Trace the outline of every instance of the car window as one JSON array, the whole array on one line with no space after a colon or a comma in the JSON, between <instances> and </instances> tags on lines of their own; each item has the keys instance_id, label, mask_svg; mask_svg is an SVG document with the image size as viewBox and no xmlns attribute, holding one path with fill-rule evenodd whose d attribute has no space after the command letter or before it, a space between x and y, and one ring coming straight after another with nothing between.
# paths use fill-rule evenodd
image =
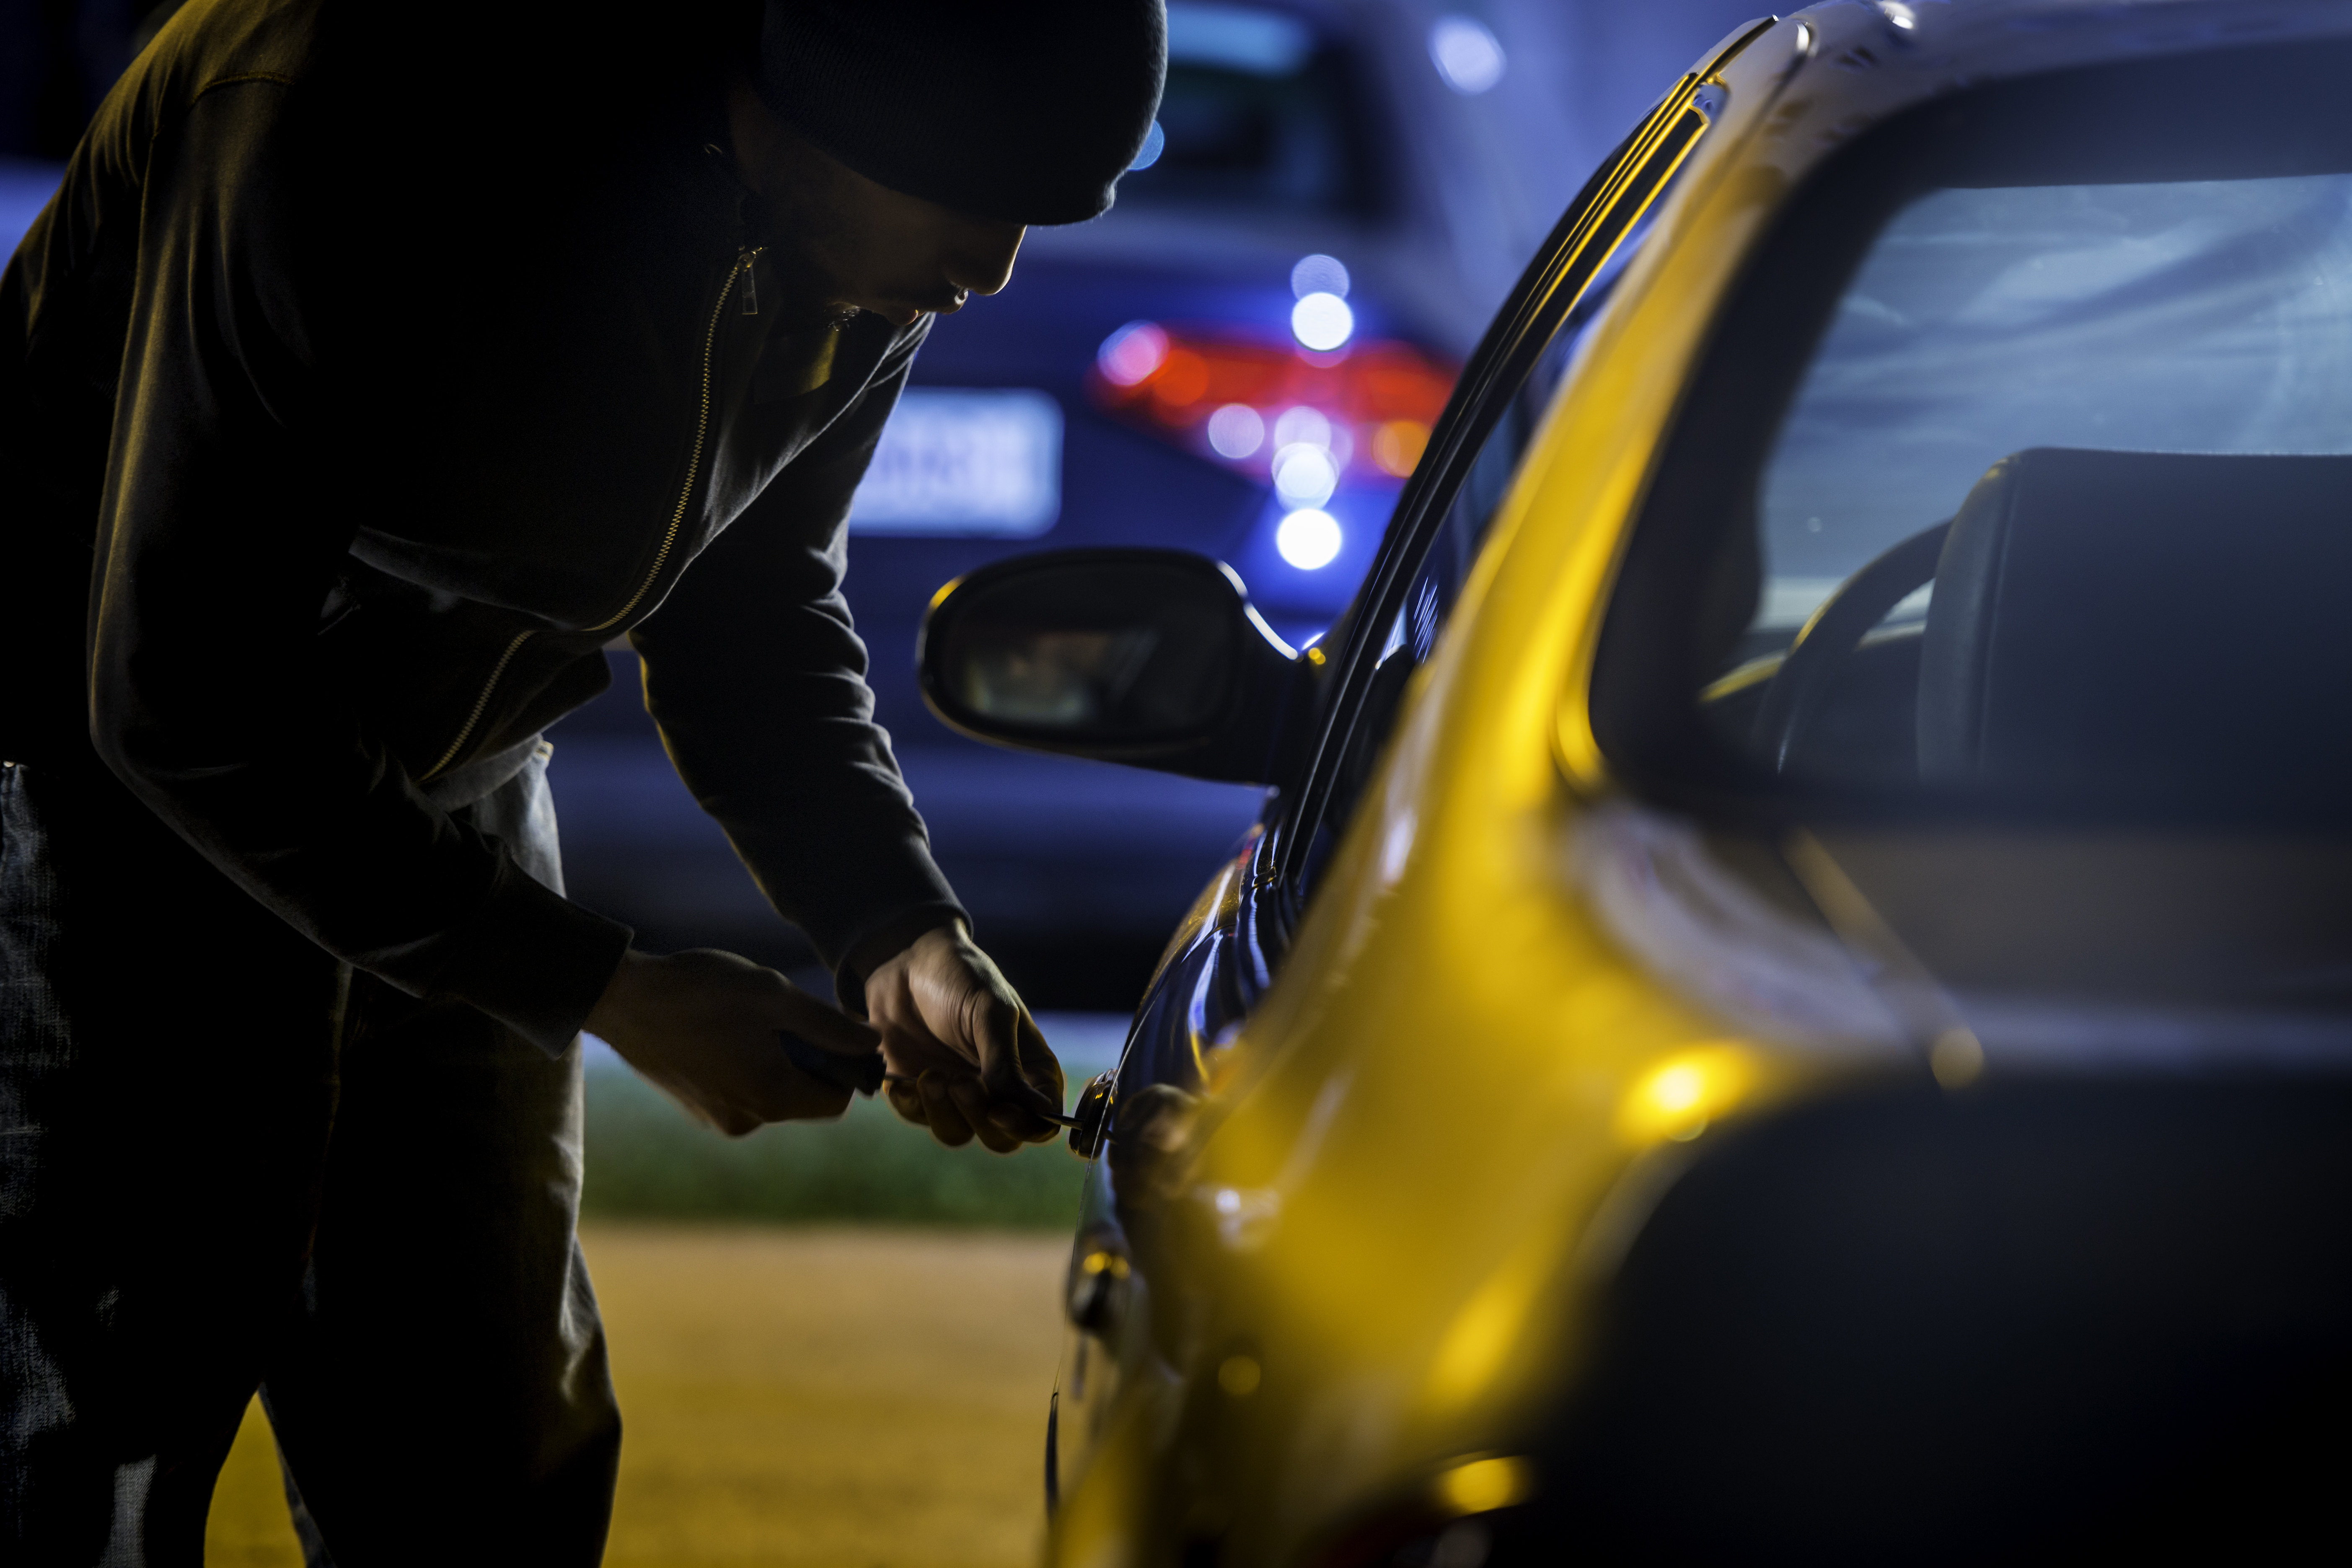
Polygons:
<instances>
[{"instance_id":1,"label":"car window","mask_svg":"<svg viewBox=\"0 0 2352 1568\"><path fill-rule=\"evenodd\" d=\"M1536 424L1563 375L1580 331L1603 305L1615 278L1637 247L1648 219L1708 123L1715 93L1695 75L1685 79L1598 170L1542 247L1475 356L1408 487L1363 589L1331 640L1337 645L1328 723L1308 774L1273 842L1292 889L1303 897L1346 823L1388 739L1412 673L1431 655Z\"/></svg>"},{"instance_id":2,"label":"car window","mask_svg":"<svg viewBox=\"0 0 2352 1568\"><path fill-rule=\"evenodd\" d=\"M2042 447L2189 453L2339 453L2352 451L2352 174L2296 178L1937 191L1917 200L1885 227L1843 296L1760 475L1757 499L1763 585L1750 629L1760 641L1782 646L1846 577L1906 537L1952 516L1985 472L2011 454ZM1905 619L1924 620L1928 589L1904 603Z\"/></svg>"},{"instance_id":3,"label":"car window","mask_svg":"<svg viewBox=\"0 0 2352 1568\"><path fill-rule=\"evenodd\" d=\"M1378 206L1379 184L1370 174L1370 147L1352 55L1300 16L1247 5L1170 5L1168 72L1160 112L1136 168L1120 182L1120 201L1146 205L1215 205L1254 216L1362 215Z\"/></svg>"},{"instance_id":4,"label":"car window","mask_svg":"<svg viewBox=\"0 0 2352 1568\"><path fill-rule=\"evenodd\" d=\"M2226 132L2200 132L2191 125L2119 130L2105 179L2099 148L2032 138L1987 167L1916 153L1928 174L1843 203L1870 214L1845 258L1813 252L1805 263L1832 280L1819 325L1785 368L1785 399L1746 395L1770 414L1748 467L1723 459L1747 444L1736 426L1706 433L1716 468L1738 476L1708 497L1683 446L1672 450L1603 643L1595 692L1629 689L1635 658L1683 684L1670 704L1692 715L1665 773L1801 798L1892 798L1927 808L2278 816L2352 802L2352 634L2335 605L2352 565L2352 176L2337 131L2301 147L2275 126L2232 175ZM1665 637L1641 638L1619 625L1658 580L1664 549L1689 562ZM1604 724L1636 756L1661 735L1622 713ZM1712 518L1712 545L1694 550L1696 510Z\"/></svg>"}]
</instances>

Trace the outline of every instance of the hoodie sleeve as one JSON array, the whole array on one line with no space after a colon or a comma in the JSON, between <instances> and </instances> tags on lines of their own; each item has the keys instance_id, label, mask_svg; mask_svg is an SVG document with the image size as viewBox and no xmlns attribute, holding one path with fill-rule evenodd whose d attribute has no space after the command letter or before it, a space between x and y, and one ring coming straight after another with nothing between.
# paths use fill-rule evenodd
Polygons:
<instances>
[{"instance_id":1,"label":"hoodie sleeve","mask_svg":"<svg viewBox=\"0 0 2352 1568\"><path fill-rule=\"evenodd\" d=\"M683 781L719 824L776 910L805 932L835 975L845 1005L860 1006L865 973L924 931L964 916L931 856L926 831L875 714L865 647L856 634L844 590L849 503L898 396L919 337L910 334L882 364L865 391L814 445L796 458L684 574L662 607L631 634L643 663L646 703Z\"/></svg>"},{"instance_id":2,"label":"hoodie sleeve","mask_svg":"<svg viewBox=\"0 0 2352 1568\"><path fill-rule=\"evenodd\" d=\"M479 1007L552 1052L564 1048L598 997L630 938L627 929L576 907L527 876L494 839L431 804L323 676L314 651L322 601L351 540L335 500L358 476L320 471L322 411L309 288L333 277L316 224L299 215L310 173L284 125L285 83L259 76L218 84L148 142L116 154L142 182L136 265L91 585L89 723L97 752L142 799L228 876L329 952L413 994L456 997Z\"/></svg>"}]
</instances>

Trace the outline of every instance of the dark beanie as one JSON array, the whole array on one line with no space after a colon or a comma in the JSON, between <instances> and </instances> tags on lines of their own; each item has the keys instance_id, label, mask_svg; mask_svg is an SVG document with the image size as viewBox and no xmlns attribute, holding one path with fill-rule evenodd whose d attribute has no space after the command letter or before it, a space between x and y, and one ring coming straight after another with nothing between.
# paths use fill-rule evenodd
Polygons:
<instances>
[{"instance_id":1,"label":"dark beanie","mask_svg":"<svg viewBox=\"0 0 2352 1568\"><path fill-rule=\"evenodd\" d=\"M1084 221L1109 208L1115 182L1139 153L1158 108L1165 71L1166 33L1163 0L1024 0L992 5L959 0L766 0L758 88L769 108L843 162L878 184L972 215L1041 226Z\"/></svg>"}]
</instances>

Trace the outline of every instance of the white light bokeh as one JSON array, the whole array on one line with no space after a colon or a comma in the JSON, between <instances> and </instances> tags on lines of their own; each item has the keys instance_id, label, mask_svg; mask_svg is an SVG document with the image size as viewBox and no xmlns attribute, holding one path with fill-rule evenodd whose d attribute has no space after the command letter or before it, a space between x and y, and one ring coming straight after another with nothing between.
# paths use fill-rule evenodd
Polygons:
<instances>
[{"instance_id":1,"label":"white light bokeh","mask_svg":"<svg viewBox=\"0 0 2352 1568\"><path fill-rule=\"evenodd\" d=\"M1503 77L1507 63L1504 50L1493 32L1484 23L1466 16L1450 15L1439 18L1431 26L1428 47L1432 59L1442 79L1456 92L1471 97L1494 89Z\"/></svg>"},{"instance_id":2,"label":"white light bokeh","mask_svg":"<svg viewBox=\"0 0 2352 1568\"><path fill-rule=\"evenodd\" d=\"M1266 431L1264 419L1255 408L1244 404L1230 404L1218 408L1207 421L1207 434L1212 447L1221 456L1230 459L1245 458L1258 450L1265 442Z\"/></svg>"},{"instance_id":3,"label":"white light bokeh","mask_svg":"<svg viewBox=\"0 0 2352 1568\"><path fill-rule=\"evenodd\" d=\"M1354 330L1353 313L1343 299L1333 293L1318 291L1308 294L1297 300L1291 314L1292 330L1299 343L1311 350L1325 351L1335 350L1347 342Z\"/></svg>"},{"instance_id":4,"label":"white light bokeh","mask_svg":"<svg viewBox=\"0 0 2352 1568\"><path fill-rule=\"evenodd\" d=\"M1319 410L1308 405L1296 405L1284 411L1276 420L1273 426L1273 438L1277 448L1302 443L1328 450L1332 445L1332 426L1328 418Z\"/></svg>"},{"instance_id":5,"label":"white light bokeh","mask_svg":"<svg viewBox=\"0 0 2352 1568\"><path fill-rule=\"evenodd\" d=\"M1339 524L1327 512L1313 508L1293 510L1281 520L1276 536L1276 549L1286 562L1297 568L1311 572L1326 566L1339 555L1343 538Z\"/></svg>"},{"instance_id":6,"label":"white light bokeh","mask_svg":"<svg viewBox=\"0 0 2352 1568\"><path fill-rule=\"evenodd\" d=\"M1335 258L1318 253L1306 256L1294 265L1289 277L1295 298L1302 299L1313 293L1328 293L1344 299L1349 292L1351 280L1346 267Z\"/></svg>"},{"instance_id":7,"label":"white light bokeh","mask_svg":"<svg viewBox=\"0 0 2352 1568\"><path fill-rule=\"evenodd\" d=\"M1328 501L1336 489L1339 475L1330 454L1320 447L1301 443L1277 448L1271 466L1276 489L1285 502L1295 508L1317 508Z\"/></svg>"}]
</instances>

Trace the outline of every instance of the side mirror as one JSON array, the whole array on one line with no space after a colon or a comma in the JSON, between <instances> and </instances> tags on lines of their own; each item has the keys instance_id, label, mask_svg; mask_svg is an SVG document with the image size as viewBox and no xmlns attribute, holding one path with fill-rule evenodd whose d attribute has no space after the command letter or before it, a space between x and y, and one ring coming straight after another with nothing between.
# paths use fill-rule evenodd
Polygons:
<instances>
[{"instance_id":1,"label":"side mirror","mask_svg":"<svg viewBox=\"0 0 2352 1568\"><path fill-rule=\"evenodd\" d=\"M1004 746L1118 762L1223 782L1265 784L1273 773L1278 716L1304 660L1280 641L1249 605L1244 586L1229 567L1202 556L1168 550L1100 549L1038 553L994 563L942 588L925 616L918 653L921 689L929 705L950 727Z\"/></svg>"}]
</instances>

